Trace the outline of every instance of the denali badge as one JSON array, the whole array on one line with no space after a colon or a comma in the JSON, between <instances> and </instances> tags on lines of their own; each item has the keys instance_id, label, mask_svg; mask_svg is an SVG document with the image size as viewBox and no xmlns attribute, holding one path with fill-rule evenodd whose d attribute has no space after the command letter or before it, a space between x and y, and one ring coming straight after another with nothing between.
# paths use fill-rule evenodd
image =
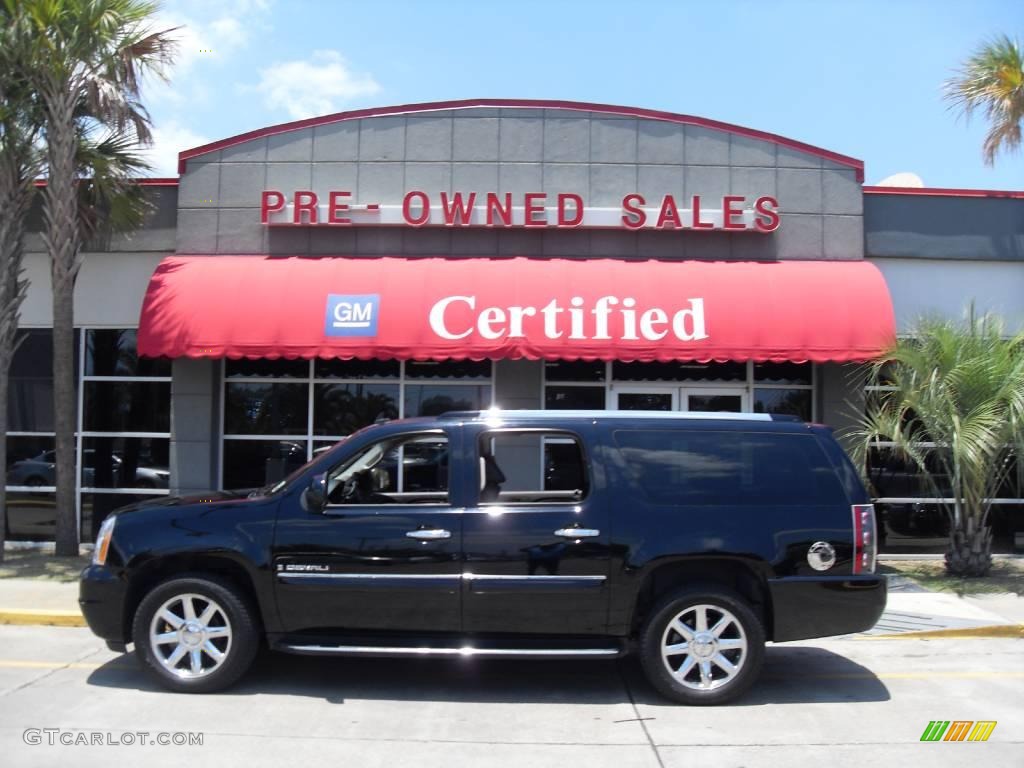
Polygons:
<instances>
[{"instance_id":1,"label":"denali badge","mask_svg":"<svg viewBox=\"0 0 1024 768\"><path fill-rule=\"evenodd\" d=\"M807 557L808 562L813 569L820 571L826 571L835 564L836 558L835 548L827 542L819 541L811 545L808 552Z\"/></svg>"},{"instance_id":2,"label":"denali badge","mask_svg":"<svg viewBox=\"0 0 1024 768\"><path fill-rule=\"evenodd\" d=\"M328 572L331 568L327 565L309 564L284 564L284 570L288 572Z\"/></svg>"}]
</instances>

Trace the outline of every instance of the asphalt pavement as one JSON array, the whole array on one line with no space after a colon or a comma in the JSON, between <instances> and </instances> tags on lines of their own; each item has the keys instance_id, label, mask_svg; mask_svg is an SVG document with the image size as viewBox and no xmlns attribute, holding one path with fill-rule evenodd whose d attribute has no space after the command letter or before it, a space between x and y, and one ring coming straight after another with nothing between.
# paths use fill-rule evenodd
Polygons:
<instances>
[{"instance_id":1,"label":"asphalt pavement","mask_svg":"<svg viewBox=\"0 0 1024 768\"><path fill-rule=\"evenodd\" d=\"M823 764L832 768L895 761L902 766L959 766L979 760L990 766L1024 765L1024 641L1017 639L873 639L868 637L809 641L769 647L762 679L742 702L720 708L690 708L667 703L649 688L634 661L533 661L322 659L264 653L242 683L227 692L202 696L168 693L149 682L130 655L114 655L84 628L0 625L0 761L9 766L213 765L334 766L576 766L765 766ZM931 720L997 721L988 742L920 742L921 735ZM150 744L157 740L187 740L188 734L201 734L202 745Z\"/></svg>"}]
</instances>

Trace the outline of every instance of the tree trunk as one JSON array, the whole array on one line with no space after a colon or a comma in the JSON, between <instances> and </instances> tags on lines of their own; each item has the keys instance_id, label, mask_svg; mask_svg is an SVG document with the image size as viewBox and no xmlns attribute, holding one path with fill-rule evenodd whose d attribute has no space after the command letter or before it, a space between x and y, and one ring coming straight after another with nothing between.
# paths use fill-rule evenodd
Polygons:
<instances>
[{"instance_id":1,"label":"tree trunk","mask_svg":"<svg viewBox=\"0 0 1024 768\"><path fill-rule=\"evenodd\" d=\"M0 483L0 564L4 559L4 553L8 523L6 491L6 477L7 455L6 439L7 423L7 405L9 385L9 360L5 360L2 352L0 352L0 467L4 468L5 482Z\"/></svg>"},{"instance_id":2,"label":"tree trunk","mask_svg":"<svg viewBox=\"0 0 1024 768\"><path fill-rule=\"evenodd\" d=\"M79 254L78 203L75 177L77 137L73 115L74 98L64 82L53 82L42 93L48 113L47 154L49 177L44 193L46 225L44 238L51 262L53 309L53 357L56 466L56 555L76 557L79 553L79 536L76 508L76 398L74 360L73 293L80 261Z\"/></svg>"},{"instance_id":3,"label":"tree trunk","mask_svg":"<svg viewBox=\"0 0 1024 768\"><path fill-rule=\"evenodd\" d=\"M9 146L4 157L0 158L0 466L4 472L4 482L0 483L0 563L4 558L4 548L8 526L6 487L8 410L10 366L19 341L17 332L19 323L20 307L26 295L27 282L22 279L24 217L32 197L33 188L22 167L16 151ZM8 138L13 134L10 125L4 127Z\"/></svg>"},{"instance_id":4,"label":"tree trunk","mask_svg":"<svg viewBox=\"0 0 1024 768\"><path fill-rule=\"evenodd\" d=\"M988 575L992 565L991 550L991 542L992 536L990 526L979 525L972 514L963 516L959 525L952 526L950 537L950 546L945 558L947 574L964 577L980 577Z\"/></svg>"}]
</instances>

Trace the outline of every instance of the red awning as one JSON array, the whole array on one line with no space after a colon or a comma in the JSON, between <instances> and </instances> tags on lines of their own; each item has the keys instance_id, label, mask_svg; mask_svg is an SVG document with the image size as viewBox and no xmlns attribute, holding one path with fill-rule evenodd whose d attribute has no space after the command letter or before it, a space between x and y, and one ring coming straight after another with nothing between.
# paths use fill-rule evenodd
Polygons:
<instances>
[{"instance_id":1,"label":"red awning","mask_svg":"<svg viewBox=\"0 0 1024 768\"><path fill-rule=\"evenodd\" d=\"M148 356L306 358L484 359L489 358L651 360L862 361L878 356L896 338L892 304L882 274L868 262L685 262L508 258L488 259L223 256L175 256L164 259L153 275L144 300L138 337L138 352Z\"/></svg>"}]
</instances>

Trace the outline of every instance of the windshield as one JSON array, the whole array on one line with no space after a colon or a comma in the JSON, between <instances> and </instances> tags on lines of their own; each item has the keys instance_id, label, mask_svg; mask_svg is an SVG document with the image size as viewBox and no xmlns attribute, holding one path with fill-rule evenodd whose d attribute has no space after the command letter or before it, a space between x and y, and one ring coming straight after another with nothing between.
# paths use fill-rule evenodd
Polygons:
<instances>
[{"instance_id":1,"label":"windshield","mask_svg":"<svg viewBox=\"0 0 1024 768\"><path fill-rule=\"evenodd\" d=\"M292 472L282 479L262 487L249 493L248 497L251 498L273 495L280 492L286 488L299 477L312 467L322 461L334 446L327 449L318 449L312 459ZM345 437L335 444L336 446L344 442L349 438Z\"/></svg>"}]
</instances>

